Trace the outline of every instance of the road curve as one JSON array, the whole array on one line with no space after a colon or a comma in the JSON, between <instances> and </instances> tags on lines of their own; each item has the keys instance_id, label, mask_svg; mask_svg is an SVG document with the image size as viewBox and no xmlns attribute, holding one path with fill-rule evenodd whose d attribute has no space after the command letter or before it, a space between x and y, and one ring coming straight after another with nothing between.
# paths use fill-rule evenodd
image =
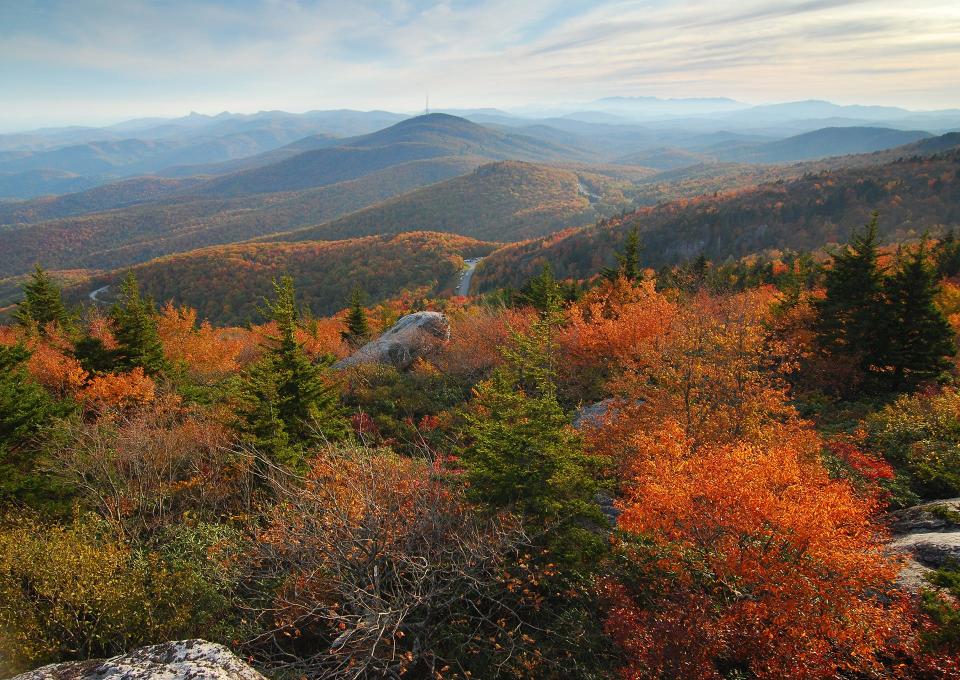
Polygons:
<instances>
[{"instance_id":1,"label":"road curve","mask_svg":"<svg viewBox=\"0 0 960 680\"><path fill-rule=\"evenodd\" d=\"M481 262L483 258L473 258L465 260L466 268L462 271L459 285L458 286L456 295L465 297L469 295L472 278L477 265Z\"/></svg>"},{"instance_id":2,"label":"road curve","mask_svg":"<svg viewBox=\"0 0 960 680\"><path fill-rule=\"evenodd\" d=\"M97 289L89 293L89 299L95 302L104 302L99 300L97 296L102 293L104 293L108 290L110 286L108 285Z\"/></svg>"}]
</instances>

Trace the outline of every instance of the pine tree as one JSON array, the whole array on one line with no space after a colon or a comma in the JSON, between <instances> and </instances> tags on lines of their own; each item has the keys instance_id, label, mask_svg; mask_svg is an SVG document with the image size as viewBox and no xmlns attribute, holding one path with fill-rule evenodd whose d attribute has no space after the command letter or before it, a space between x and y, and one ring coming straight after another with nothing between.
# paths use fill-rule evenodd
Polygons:
<instances>
[{"instance_id":1,"label":"pine tree","mask_svg":"<svg viewBox=\"0 0 960 680\"><path fill-rule=\"evenodd\" d=\"M639 254L642 250L639 234L639 227L635 225L628 234L623 252L617 254L618 268L606 268L601 272L606 279L613 280L621 276L631 281L637 281L640 277Z\"/></svg>"},{"instance_id":2,"label":"pine tree","mask_svg":"<svg viewBox=\"0 0 960 680\"><path fill-rule=\"evenodd\" d=\"M111 311L111 317L118 346L117 355L119 365L129 368L142 367L147 374L154 375L162 373L168 368L158 330L157 314L154 302L141 296L138 283L135 276L131 270L127 275L120 287L118 301Z\"/></svg>"},{"instance_id":3,"label":"pine tree","mask_svg":"<svg viewBox=\"0 0 960 680\"><path fill-rule=\"evenodd\" d=\"M526 335L514 335L512 346L504 350L506 363L476 389L476 398L466 415L465 440L468 444L462 451L461 460L466 470L470 496L497 509L507 507L518 510L546 530L548 544L562 560L577 561L601 549L599 537L583 528L586 524L603 525L604 519L593 498L597 490L596 474L600 460L584 453L581 439L571 426L558 401L555 380L556 347L555 342L560 306L557 302L547 309Z\"/></svg>"},{"instance_id":4,"label":"pine tree","mask_svg":"<svg viewBox=\"0 0 960 680\"><path fill-rule=\"evenodd\" d=\"M364 305L364 293L356 287L351 294L349 304L349 310L345 320L346 328L341 334L344 341L354 348L360 347L370 339L371 332Z\"/></svg>"},{"instance_id":5,"label":"pine tree","mask_svg":"<svg viewBox=\"0 0 960 680\"><path fill-rule=\"evenodd\" d=\"M914 253L903 258L895 272L883 283L886 295L884 320L886 324L884 345L886 350L885 365L891 385L896 390L914 386L919 382L935 378L949 367L948 357L955 356L954 332L935 303L939 289L935 273L926 261L926 243L924 240Z\"/></svg>"},{"instance_id":6,"label":"pine tree","mask_svg":"<svg viewBox=\"0 0 960 680\"><path fill-rule=\"evenodd\" d=\"M542 268L541 273L528 281L521 292L523 299L537 310L543 312L559 304L563 297L561 285L557 282L553 274L552 268L549 263L545 263Z\"/></svg>"},{"instance_id":7,"label":"pine tree","mask_svg":"<svg viewBox=\"0 0 960 680\"><path fill-rule=\"evenodd\" d=\"M62 328L67 327L69 323L69 315L63 303L60 289L46 271L41 268L38 263L28 282L23 285L24 299L17 307L13 315L20 325L30 327L36 326L41 334L45 334L47 325L54 322Z\"/></svg>"},{"instance_id":8,"label":"pine tree","mask_svg":"<svg viewBox=\"0 0 960 680\"><path fill-rule=\"evenodd\" d=\"M952 277L960 275L960 239L957 239L955 232L952 228L943 237L933 250L933 254L936 265L937 274L941 277Z\"/></svg>"},{"instance_id":9,"label":"pine tree","mask_svg":"<svg viewBox=\"0 0 960 680\"><path fill-rule=\"evenodd\" d=\"M37 468L36 451L30 444L30 439L54 418L67 415L71 409L68 403L57 401L31 378L25 366L31 353L22 345L0 346L0 506L11 499L36 505L46 503L53 500L49 489L50 479L48 475L41 474Z\"/></svg>"},{"instance_id":10,"label":"pine tree","mask_svg":"<svg viewBox=\"0 0 960 680\"><path fill-rule=\"evenodd\" d=\"M703 286L706 280L709 270L709 262L706 257L702 252L689 267L689 286L691 290L697 290Z\"/></svg>"},{"instance_id":11,"label":"pine tree","mask_svg":"<svg viewBox=\"0 0 960 680\"><path fill-rule=\"evenodd\" d=\"M877 230L877 214L871 220L862 231L853 233L849 244L833 255L832 267L825 274L826 296L816 304L818 315L816 330L821 348L832 354L856 359L864 373L876 372L883 363L886 352L885 331L889 328L884 322L883 275L878 265Z\"/></svg>"},{"instance_id":12,"label":"pine tree","mask_svg":"<svg viewBox=\"0 0 960 680\"><path fill-rule=\"evenodd\" d=\"M324 381L324 366L312 363L295 338L298 317L292 277L284 277L274 283L275 299L266 301L265 314L277 324L278 335L270 339L270 346L266 354L245 373L241 387L238 426L247 442L280 463L296 467L301 465L310 446L326 440L336 441L349 435L349 427L335 387Z\"/></svg>"}]
</instances>

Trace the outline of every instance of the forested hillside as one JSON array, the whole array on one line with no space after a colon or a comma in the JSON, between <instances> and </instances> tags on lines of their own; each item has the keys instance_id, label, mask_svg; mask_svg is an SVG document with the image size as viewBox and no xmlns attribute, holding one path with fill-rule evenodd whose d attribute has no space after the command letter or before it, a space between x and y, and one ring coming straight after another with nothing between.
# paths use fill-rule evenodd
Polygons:
<instances>
[{"instance_id":1,"label":"forested hillside","mask_svg":"<svg viewBox=\"0 0 960 680\"><path fill-rule=\"evenodd\" d=\"M519 285L548 261L560 277L583 278L614 262L614 254L636 226L644 243L643 265L656 267L694 259L701 254L718 261L772 248L813 249L844 240L850 224L864 223L875 210L882 214L881 231L888 238L918 237L927 230L940 231L960 224L960 151L956 150L929 157L914 157L875 167L828 171L784 182L776 182L717 196L711 195L644 208L620 218L602 221L597 224L506 247L486 260L476 276L484 289L510 284Z\"/></svg>"},{"instance_id":2,"label":"forested hillside","mask_svg":"<svg viewBox=\"0 0 960 680\"><path fill-rule=\"evenodd\" d=\"M237 324L261 320L258 298L249 296L249 290L268 290L271 280L285 274L294 277L298 284L303 306L317 315L328 315L344 307L353 286L365 292L370 303L382 301L405 290L418 291L421 296L451 291L464 259L488 254L495 246L461 236L421 232L392 236L374 236L343 241L241 244L213 247L160 258L133 268L145 294L162 303L169 301L196 309L201 317L219 324ZM68 295L80 300L91 290L110 284L115 289L127 270L119 270L113 274L88 280L67 290Z\"/></svg>"},{"instance_id":3,"label":"forested hillside","mask_svg":"<svg viewBox=\"0 0 960 680\"><path fill-rule=\"evenodd\" d=\"M450 232L492 241L514 241L559 230L565 227L589 222L605 213L609 214L625 202L624 191L628 185L603 176L513 161L505 161L484 166L469 174L407 194L328 223L282 235L284 240L337 239L380 233L394 233L421 229Z\"/></svg>"},{"instance_id":4,"label":"forested hillside","mask_svg":"<svg viewBox=\"0 0 960 680\"><path fill-rule=\"evenodd\" d=\"M11 255L0 263L0 272L7 275L27 271L35 261L54 268L80 267L111 268L142 262L151 258L210 245L230 243L332 219L418 187L469 172L483 160L465 156L400 164L358 179L309 190L232 199L192 198L136 206L126 209L46 222L0 231L0 247L9 248Z\"/></svg>"},{"instance_id":5,"label":"forested hillside","mask_svg":"<svg viewBox=\"0 0 960 680\"><path fill-rule=\"evenodd\" d=\"M0 225L13 225L38 222L76 215L106 211L145 202L154 201L178 192L200 181L199 179L171 179L156 177L145 177L125 180L79 192L55 196L47 196L26 201L0 203Z\"/></svg>"}]
</instances>

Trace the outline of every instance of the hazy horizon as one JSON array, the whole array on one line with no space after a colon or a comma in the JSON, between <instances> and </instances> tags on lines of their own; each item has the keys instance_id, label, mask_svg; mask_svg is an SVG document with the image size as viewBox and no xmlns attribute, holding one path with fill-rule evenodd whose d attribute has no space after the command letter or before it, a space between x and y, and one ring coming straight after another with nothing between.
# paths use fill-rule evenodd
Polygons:
<instances>
[{"instance_id":1,"label":"hazy horizon","mask_svg":"<svg viewBox=\"0 0 960 680\"><path fill-rule=\"evenodd\" d=\"M960 108L960 4L927 0L906 6L888 0L745 2L733 9L706 2L529 0L521 6L502 0L479 2L297 2L293 0L250 0L242 2L49 1L0 5L0 88L13 95L0 112L0 131L15 131L66 125L104 125L143 116L178 117L193 111L209 114L268 110L379 109L410 113L420 110L427 90L434 109L545 107L615 96L686 98L725 97L752 104L819 99L841 104L897 106L911 110Z\"/></svg>"}]
</instances>

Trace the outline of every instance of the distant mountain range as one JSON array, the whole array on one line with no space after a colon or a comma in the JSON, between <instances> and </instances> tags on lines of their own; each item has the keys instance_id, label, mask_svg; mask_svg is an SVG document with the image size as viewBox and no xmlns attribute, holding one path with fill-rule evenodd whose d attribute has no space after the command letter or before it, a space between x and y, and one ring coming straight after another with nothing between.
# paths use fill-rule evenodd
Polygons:
<instances>
[{"instance_id":1,"label":"distant mountain range","mask_svg":"<svg viewBox=\"0 0 960 680\"><path fill-rule=\"evenodd\" d=\"M497 131L454 116L436 113L406 120L378 132L344 141L336 146L307 151L281 161L226 176L200 187L197 192L205 195L232 196L292 190L320 186L353 179L387 167L411 161L454 156L474 156L493 160L510 159L534 161L585 161L590 157L580 150L521 135Z\"/></svg>"},{"instance_id":2,"label":"distant mountain range","mask_svg":"<svg viewBox=\"0 0 960 680\"><path fill-rule=\"evenodd\" d=\"M37 262L53 268L113 268L204 246L234 242L329 221L415 189L469 172L485 163L507 157L534 159L562 159L567 152L557 145L520 135L491 130L466 120L440 113L403 121L377 133L348 139L337 147L306 151L273 163L208 179L132 180L75 195L0 206L0 220L12 225L0 230L0 249L10 254L0 260L0 276L18 275ZM406 203L423 209L418 225L417 210L402 212L400 204L392 204L382 215L396 211L390 228L337 226L341 231L330 239L390 231L421 230L429 220L434 230L445 230L451 219L437 219L442 207L457 209L465 216L461 233L471 224L478 233L494 230L493 216L514 216L500 227L502 235L518 238L591 221L601 214L580 189L581 181L595 188L590 192L599 195L617 183L600 173L595 177L534 165L523 164L469 180L476 188L446 189L444 184L428 196L415 195ZM609 211L623 206L623 193L610 195ZM484 204L498 203L493 214ZM434 211L428 221L427 204Z\"/></svg>"},{"instance_id":3,"label":"distant mountain range","mask_svg":"<svg viewBox=\"0 0 960 680\"><path fill-rule=\"evenodd\" d=\"M558 275L583 277L612 262L615 249L633 223L641 226L646 246L644 263L658 266L704 252L717 259L778 247L816 247L839 237L877 208L900 235L960 225L960 132L941 135L878 126L830 127L781 138L727 131L657 133L646 127L561 118L525 125L481 124L456 116L438 113L400 120L370 133L337 139L322 131L244 158L166 169L167 176L137 176L63 195L0 204L0 302L9 302L22 278L37 262L57 272L79 298L89 284L110 285L126 267L135 266L156 298L199 305L203 314L222 321L242 321L253 313L246 307L266 278L288 269L308 283L319 314L341 306L343 282L362 271L364 285L381 297L409 286L440 291L452 281L464 253L492 252L477 272L483 287L522 283L544 261L554 262ZM169 139L146 144L88 143L111 160L137 158L143 148L169 149ZM174 126L188 131L252 124L243 118L191 116ZM74 147L5 154L73 158ZM121 131L168 130L168 123L133 121ZM61 178L86 179L61 171Z\"/></svg>"},{"instance_id":4,"label":"distant mountain range","mask_svg":"<svg viewBox=\"0 0 960 680\"><path fill-rule=\"evenodd\" d=\"M901 146L923 139L933 138L932 134L921 131L908 131L875 127L830 127L774 141L763 142L729 139L697 150L669 147L645 150L617 158L616 162L670 170L711 162L769 163L785 163L818 159L834 156L868 153Z\"/></svg>"},{"instance_id":5,"label":"distant mountain range","mask_svg":"<svg viewBox=\"0 0 960 680\"><path fill-rule=\"evenodd\" d=\"M195 113L176 119L138 119L102 128L68 127L0 135L0 199L22 199L80 191L141 174L173 177L218 176L256 169L294 158L302 152L341 149L317 156L345 166L401 162L465 152L494 160L525 160L535 162L608 162L634 154L650 156L658 169L674 169L681 154L656 154L656 149L675 148L723 161L782 162L818 157L808 149L754 154L734 144L727 151L707 148L725 142L770 143L826 128L881 128L937 134L960 129L960 110L918 112L889 106L846 106L816 100L754 106L726 98L663 99L654 97L610 97L564 107L530 109L511 112L490 108L449 110L459 122L466 118L483 127L486 134L464 142L468 149L455 151L447 146L447 131L438 129L438 139L418 139L416 148L399 148L404 142L392 125L415 117L383 111L312 111L300 114L277 111L209 116ZM835 153L863 150L864 146L841 141ZM370 134L389 129L392 139L365 139ZM321 181L340 181L351 178L349 169ZM380 142L389 147L374 154L361 152ZM298 161L279 171L298 172ZM308 173L301 188L318 177ZM265 191L276 190L267 179ZM891 137L889 145L902 143Z\"/></svg>"}]
</instances>

